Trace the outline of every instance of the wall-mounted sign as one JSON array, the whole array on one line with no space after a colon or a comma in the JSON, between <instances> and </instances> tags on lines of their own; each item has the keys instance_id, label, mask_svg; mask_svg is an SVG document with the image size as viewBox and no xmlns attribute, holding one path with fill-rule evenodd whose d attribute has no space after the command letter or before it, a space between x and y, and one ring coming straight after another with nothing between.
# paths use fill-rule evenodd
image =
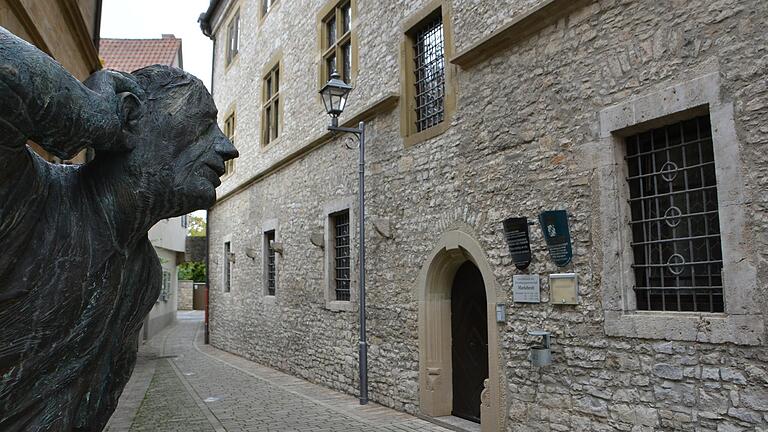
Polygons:
<instances>
[{"instance_id":1,"label":"wall-mounted sign","mask_svg":"<svg viewBox=\"0 0 768 432\"><path fill-rule=\"evenodd\" d=\"M565 266L572 260L572 250L568 224L567 212L565 210L543 211L538 218L542 229L544 238L548 248L551 259L559 266Z\"/></svg>"},{"instance_id":2,"label":"wall-mounted sign","mask_svg":"<svg viewBox=\"0 0 768 432\"><path fill-rule=\"evenodd\" d=\"M561 304L565 305L570 304L579 304L579 297L577 275L574 273L564 273L560 274L549 274L550 294L550 302L553 304Z\"/></svg>"},{"instance_id":3,"label":"wall-mounted sign","mask_svg":"<svg viewBox=\"0 0 768 432\"><path fill-rule=\"evenodd\" d=\"M540 280L538 274L534 274L532 275L513 275L513 301L520 303L540 303Z\"/></svg>"},{"instance_id":4,"label":"wall-mounted sign","mask_svg":"<svg viewBox=\"0 0 768 432\"><path fill-rule=\"evenodd\" d=\"M513 261L518 269L523 270L527 268L531 262L532 253L531 255L528 221L526 217L518 217L514 218L509 218L503 221L505 238Z\"/></svg>"}]
</instances>

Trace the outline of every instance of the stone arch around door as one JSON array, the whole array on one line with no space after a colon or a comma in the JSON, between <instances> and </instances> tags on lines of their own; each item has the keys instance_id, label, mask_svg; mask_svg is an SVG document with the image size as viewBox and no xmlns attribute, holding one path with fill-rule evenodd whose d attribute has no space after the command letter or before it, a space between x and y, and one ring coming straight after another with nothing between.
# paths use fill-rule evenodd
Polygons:
<instances>
[{"instance_id":1,"label":"stone arch around door","mask_svg":"<svg viewBox=\"0 0 768 432\"><path fill-rule=\"evenodd\" d=\"M419 400L421 413L431 417L451 416L453 398L451 356L451 289L456 271L466 261L472 261L481 272L486 292L488 336L488 363L489 377L481 398L481 431L487 432L504 430L506 407L506 388L500 355L500 335L495 319L495 306L497 302L497 283L482 247L471 235L461 229L444 233L424 263L416 282L417 297L419 304Z\"/></svg>"}]
</instances>

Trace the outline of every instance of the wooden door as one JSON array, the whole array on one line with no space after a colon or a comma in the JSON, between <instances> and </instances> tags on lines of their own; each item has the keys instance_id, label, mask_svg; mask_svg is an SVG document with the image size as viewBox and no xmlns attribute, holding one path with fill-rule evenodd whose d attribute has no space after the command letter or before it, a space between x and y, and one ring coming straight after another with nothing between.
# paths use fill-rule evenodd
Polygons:
<instances>
[{"instance_id":1,"label":"wooden door","mask_svg":"<svg viewBox=\"0 0 768 432\"><path fill-rule=\"evenodd\" d=\"M451 295L452 365L453 397L452 415L480 423L480 396L483 389L483 382L488 376L488 342L485 289L480 271L472 262L467 261L459 268L454 279Z\"/></svg>"}]
</instances>

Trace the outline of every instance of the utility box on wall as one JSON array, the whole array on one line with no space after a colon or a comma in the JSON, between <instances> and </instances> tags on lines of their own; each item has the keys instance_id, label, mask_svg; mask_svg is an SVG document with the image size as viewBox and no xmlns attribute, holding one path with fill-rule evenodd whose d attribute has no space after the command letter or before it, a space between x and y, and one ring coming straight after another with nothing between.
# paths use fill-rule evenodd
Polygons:
<instances>
[{"instance_id":1,"label":"utility box on wall","mask_svg":"<svg viewBox=\"0 0 768 432\"><path fill-rule=\"evenodd\" d=\"M559 274L552 274L549 276L550 288L550 300L552 304L570 305L579 304L579 299L577 275L574 273L561 273Z\"/></svg>"}]
</instances>

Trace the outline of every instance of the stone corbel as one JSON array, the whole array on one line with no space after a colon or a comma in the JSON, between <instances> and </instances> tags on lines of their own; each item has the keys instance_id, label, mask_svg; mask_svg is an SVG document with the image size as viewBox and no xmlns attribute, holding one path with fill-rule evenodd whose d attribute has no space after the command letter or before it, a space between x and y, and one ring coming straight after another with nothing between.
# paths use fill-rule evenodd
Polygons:
<instances>
[{"instance_id":1,"label":"stone corbel","mask_svg":"<svg viewBox=\"0 0 768 432\"><path fill-rule=\"evenodd\" d=\"M392 239L393 235L390 218L372 218L372 223L374 228L378 234L387 239Z\"/></svg>"},{"instance_id":2,"label":"stone corbel","mask_svg":"<svg viewBox=\"0 0 768 432\"><path fill-rule=\"evenodd\" d=\"M324 235L322 231L318 231L310 234L309 239L312 244L317 247L324 249Z\"/></svg>"},{"instance_id":3,"label":"stone corbel","mask_svg":"<svg viewBox=\"0 0 768 432\"><path fill-rule=\"evenodd\" d=\"M271 240L270 243L270 248L274 250L274 251L282 256L283 254L284 249L283 244L282 242L276 242L275 240Z\"/></svg>"}]
</instances>

